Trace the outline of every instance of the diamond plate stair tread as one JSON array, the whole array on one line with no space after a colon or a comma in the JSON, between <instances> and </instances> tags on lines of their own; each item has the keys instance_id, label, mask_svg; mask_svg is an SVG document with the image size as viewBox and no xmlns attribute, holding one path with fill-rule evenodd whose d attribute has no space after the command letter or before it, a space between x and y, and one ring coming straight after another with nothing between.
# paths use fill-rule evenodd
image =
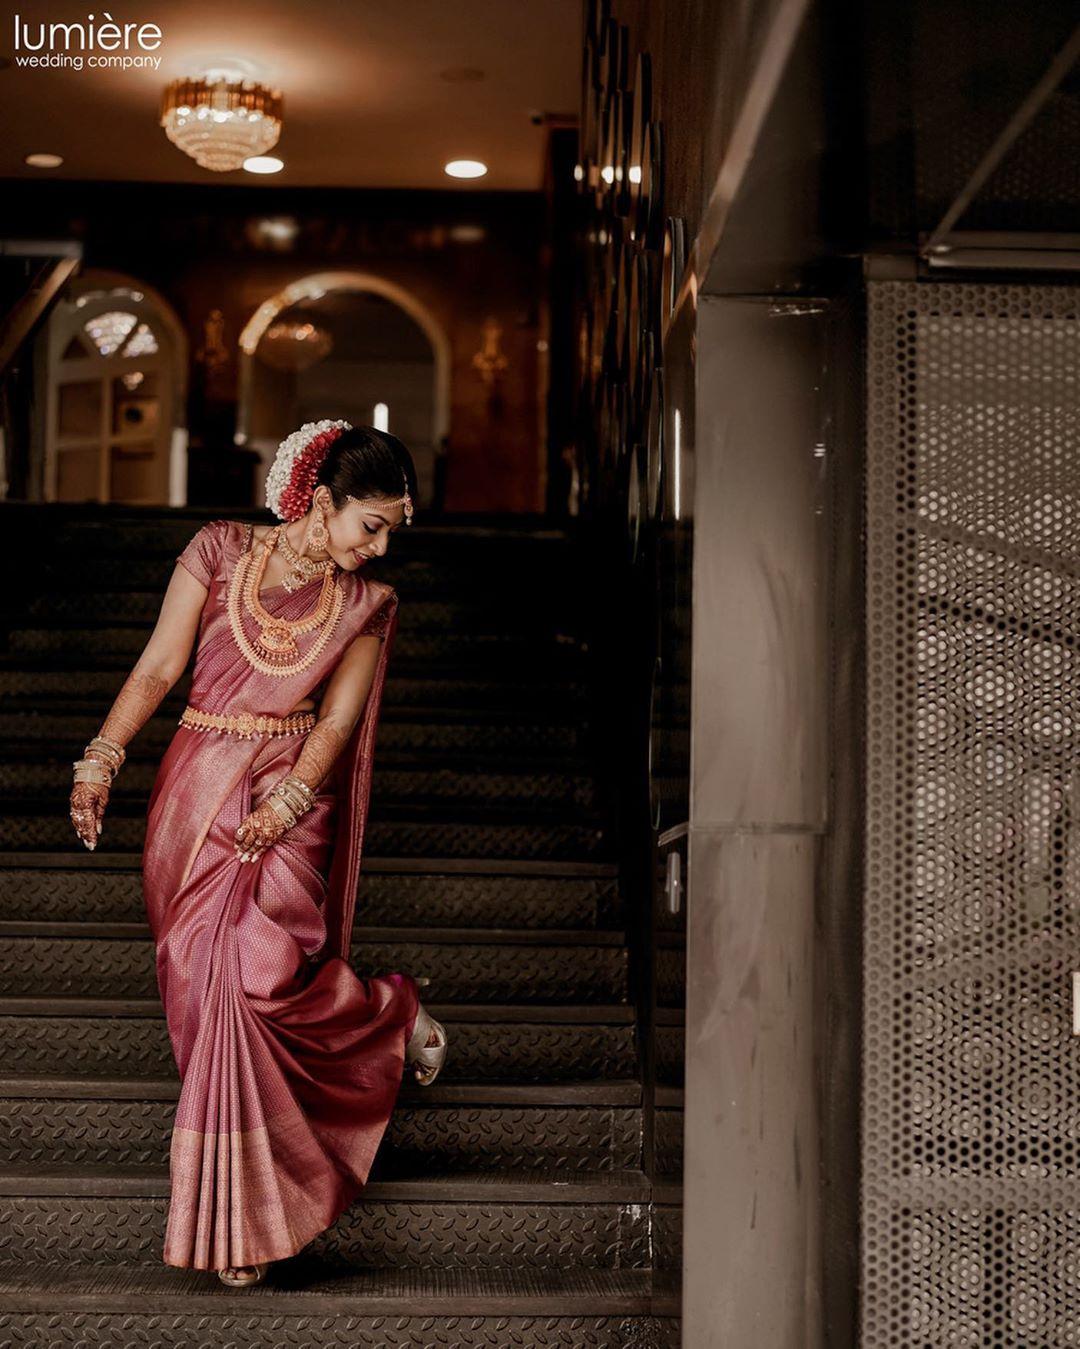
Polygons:
<instances>
[{"instance_id":1,"label":"diamond plate stair tread","mask_svg":"<svg viewBox=\"0 0 1080 1349\"><path fill-rule=\"evenodd\" d=\"M563 1003L500 1000L487 1003L466 1000L469 992L483 996L484 989L473 980L439 996L434 984L424 1005L446 1026L454 1048L441 1079L446 1083L501 1083L521 1087L634 1080L638 1066L634 1010L629 1002L581 1003L580 995L588 996L588 982L578 987L579 998ZM87 1072L103 1078L122 1078L135 1072L142 1080L173 1076L174 1064L163 1008L156 993L124 999L110 994L96 998L79 993L44 997L29 984L25 997L0 998L0 1037L6 1045L6 1076L78 1077ZM446 1001L455 991L461 1001Z\"/></svg>"},{"instance_id":2,"label":"diamond plate stair tread","mask_svg":"<svg viewBox=\"0 0 1080 1349\"><path fill-rule=\"evenodd\" d=\"M626 913L615 877L596 872L510 871L499 874L451 866L435 871L420 871L414 858L408 868L366 863L359 889L358 923L376 925L486 928L505 926L509 915L522 927L537 930L599 930L620 925ZM94 866L97 854L89 854L77 865L52 863L46 870L32 864L20 867L0 863L0 922L45 925L65 922L77 915L82 922L101 924L146 924L146 914L140 870Z\"/></svg>"},{"instance_id":3,"label":"diamond plate stair tread","mask_svg":"<svg viewBox=\"0 0 1080 1349\"><path fill-rule=\"evenodd\" d=\"M485 941L481 933L470 942L440 943L425 934L415 933L399 942L355 940L350 956L354 967L366 977L402 971L429 978L431 1001L481 1003L617 1003L629 1000L629 956L625 947L578 940L579 932L571 944ZM6 995L153 998L159 991L152 943L143 939L128 941L83 939L68 941L51 938L12 938L0 948L0 982Z\"/></svg>"},{"instance_id":4,"label":"diamond plate stair tread","mask_svg":"<svg viewBox=\"0 0 1080 1349\"><path fill-rule=\"evenodd\" d=\"M347 1312L374 1316L629 1315L647 1312L673 1317L680 1311L677 1291L671 1281L645 1270L477 1268L340 1270L304 1255L271 1265L266 1278L253 1289L228 1289L212 1272L171 1267L46 1265L0 1264L0 1312L135 1312L144 1298L156 1312L202 1315L217 1312L276 1315L294 1311L314 1315Z\"/></svg>"},{"instance_id":5,"label":"diamond plate stair tread","mask_svg":"<svg viewBox=\"0 0 1080 1349\"><path fill-rule=\"evenodd\" d=\"M402 942L431 944L568 945L621 947L626 943L626 933L620 929L588 928L563 929L559 928L447 927L374 926L357 921L354 926L354 943ZM41 922L0 921L0 937L58 938L68 940L93 939L152 940L152 935L147 923L87 923L76 921Z\"/></svg>"},{"instance_id":6,"label":"diamond plate stair tread","mask_svg":"<svg viewBox=\"0 0 1080 1349\"><path fill-rule=\"evenodd\" d=\"M533 1107L546 1106L618 1107L639 1105L641 1101L641 1083L632 1079L563 1083L523 1084L484 1081L479 1083L437 1081L428 1087L420 1087L405 1077L398 1098L399 1105L488 1105ZM174 1100L179 1094L179 1079L126 1076L118 1077L93 1075L65 1076L44 1074L0 1077L0 1099Z\"/></svg>"},{"instance_id":7,"label":"diamond plate stair tread","mask_svg":"<svg viewBox=\"0 0 1080 1349\"><path fill-rule=\"evenodd\" d=\"M433 860L456 855L497 866L512 859L546 859L555 864L573 860L611 860L613 843L610 833L597 822L580 823L583 812L528 810L524 805L508 816L487 802L469 811L461 802L454 802L452 818L445 802L423 815L423 806L412 803L381 807L373 803L365 842L376 856L414 857L430 866ZM40 803L37 813L25 809L30 803L12 801L0 816L0 848L17 858L49 851L71 859L88 855L72 832L66 810L57 810L57 802ZM124 814L128 803L120 802L103 839L104 846L135 859L142 851L145 827L145 811Z\"/></svg>"},{"instance_id":8,"label":"diamond plate stair tread","mask_svg":"<svg viewBox=\"0 0 1080 1349\"><path fill-rule=\"evenodd\" d=\"M511 684L474 675L455 677L427 667L404 673L395 658L393 672L388 675L383 704L387 717L400 708L405 715L419 711L436 715L442 706L456 713L519 712L525 709L563 718L580 712L586 700L583 686L571 679L554 677L542 668L527 667L517 672ZM130 667L129 661L104 659L94 671L87 671L83 661L58 656L51 659L15 661L0 652L0 707L31 715L39 712L97 714L109 706ZM177 717L185 704L190 682L188 674L182 676L161 706L168 711L175 708Z\"/></svg>"},{"instance_id":9,"label":"diamond plate stair tread","mask_svg":"<svg viewBox=\"0 0 1080 1349\"><path fill-rule=\"evenodd\" d=\"M362 1196L371 1201L403 1202L605 1203L645 1204L651 1199L652 1184L642 1170L581 1171L549 1169L540 1174L524 1169L496 1168L488 1170L439 1172L367 1181ZM0 1196L53 1196L168 1197L171 1188L168 1165L122 1166L89 1163L68 1167L32 1165L0 1165Z\"/></svg>"}]
</instances>

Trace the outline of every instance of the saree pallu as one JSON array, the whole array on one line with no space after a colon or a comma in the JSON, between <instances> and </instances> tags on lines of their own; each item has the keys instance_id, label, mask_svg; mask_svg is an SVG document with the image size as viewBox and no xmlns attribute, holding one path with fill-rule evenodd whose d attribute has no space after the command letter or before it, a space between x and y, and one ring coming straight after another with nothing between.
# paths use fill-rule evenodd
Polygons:
<instances>
[{"instance_id":1,"label":"saree pallu","mask_svg":"<svg viewBox=\"0 0 1080 1349\"><path fill-rule=\"evenodd\" d=\"M275 782L295 765L305 733L247 739L179 726L162 760L151 794L143 862L144 897L155 948L157 978L181 1086L170 1147L170 1197L163 1252L165 1264L214 1270L289 1257L330 1225L363 1189L401 1088L405 1049L420 1006L415 978L402 972L361 979L348 963L355 895L371 783L372 753L389 652L396 628L397 595L390 587L350 574L338 575L347 597L333 637L308 669L284 678L261 673L245 660L229 627L226 602L229 580L248 538L237 522L215 521L197 534L178 560L209 589L200 624L190 703L204 712L285 716L326 681L352 637L370 631L382 637L375 677L358 724L308 813L254 863L241 863L234 847L235 829ZM281 585L261 591L261 603L274 615L294 620L312 608L318 580L290 594Z\"/></svg>"}]
</instances>

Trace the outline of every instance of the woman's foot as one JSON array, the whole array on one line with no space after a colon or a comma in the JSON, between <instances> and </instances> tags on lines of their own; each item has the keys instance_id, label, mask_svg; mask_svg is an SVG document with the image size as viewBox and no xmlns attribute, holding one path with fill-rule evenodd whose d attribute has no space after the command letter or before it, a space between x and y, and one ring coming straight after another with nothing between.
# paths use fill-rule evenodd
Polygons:
<instances>
[{"instance_id":1,"label":"woman's foot","mask_svg":"<svg viewBox=\"0 0 1080 1349\"><path fill-rule=\"evenodd\" d=\"M246 1287L257 1283L263 1278L268 1267L268 1261L254 1266L247 1266L227 1267L218 1271L220 1281L231 1287Z\"/></svg>"},{"instance_id":2,"label":"woman's foot","mask_svg":"<svg viewBox=\"0 0 1080 1349\"><path fill-rule=\"evenodd\" d=\"M420 1003L411 1039L406 1048L405 1059L407 1065L414 1068L414 1076L420 1085L427 1086L434 1081L445 1061L447 1048L447 1036L444 1027L430 1016Z\"/></svg>"}]
</instances>

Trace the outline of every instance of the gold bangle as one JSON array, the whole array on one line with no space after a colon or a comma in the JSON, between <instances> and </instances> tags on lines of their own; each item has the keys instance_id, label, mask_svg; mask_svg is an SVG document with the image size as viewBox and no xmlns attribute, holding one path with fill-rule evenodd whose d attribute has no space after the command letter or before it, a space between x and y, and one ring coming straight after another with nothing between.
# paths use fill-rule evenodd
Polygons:
<instances>
[{"instance_id":1,"label":"gold bangle","mask_svg":"<svg viewBox=\"0 0 1080 1349\"><path fill-rule=\"evenodd\" d=\"M84 758L73 762L73 779L74 783L87 782L107 786L111 785L113 774L108 766L97 760Z\"/></svg>"},{"instance_id":2,"label":"gold bangle","mask_svg":"<svg viewBox=\"0 0 1080 1349\"><path fill-rule=\"evenodd\" d=\"M279 783L274 790L274 794L282 798L294 809L305 810L310 808L310 801L290 784Z\"/></svg>"},{"instance_id":3,"label":"gold bangle","mask_svg":"<svg viewBox=\"0 0 1080 1349\"><path fill-rule=\"evenodd\" d=\"M305 781L294 774L290 773L283 778L278 785L283 787L287 786L299 794L309 809L315 804L315 793Z\"/></svg>"},{"instance_id":4,"label":"gold bangle","mask_svg":"<svg viewBox=\"0 0 1080 1349\"><path fill-rule=\"evenodd\" d=\"M123 746L99 734L94 736L84 750L84 755L92 748L97 748L115 759L117 770L122 765L126 758L126 751Z\"/></svg>"},{"instance_id":5,"label":"gold bangle","mask_svg":"<svg viewBox=\"0 0 1080 1349\"><path fill-rule=\"evenodd\" d=\"M279 796L272 792L266 799L267 803L288 830L296 824L298 818L291 810L288 804Z\"/></svg>"}]
</instances>

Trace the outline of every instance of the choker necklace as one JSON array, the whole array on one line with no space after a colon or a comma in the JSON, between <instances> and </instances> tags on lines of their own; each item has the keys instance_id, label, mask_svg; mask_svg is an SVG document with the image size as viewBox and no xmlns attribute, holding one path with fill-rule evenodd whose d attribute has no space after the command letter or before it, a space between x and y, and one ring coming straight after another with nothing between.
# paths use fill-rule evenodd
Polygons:
<instances>
[{"instance_id":1,"label":"choker necklace","mask_svg":"<svg viewBox=\"0 0 1080 1349\"><path fill-rule=\"evenodd\" d=\"M266 536L257 561L253 545L238 559L229 589L227 609L233 636L241 652L252 667L268 675L287 677L304 670L319 656L336 627L344 602L344 591L335 578L336 565L330 560L320 564L323 572L323 582L316 605L300 619L289 621L270 614L260 602L259 591L268 561L282 529L279 525L276 537ZM242 608L254 619L259 629L259 636L252 643L244 629ZM296 637L318 630L306 652L301 654Z\"/></svg>"},{"instance_id":2,"label":"choker necklace","mask_svg":"<svg viewBox=\"0 0 1080 1349\"><path fill-rule=\"evenodd\" d=\"M288 540L284 526L279 531L277 539L277 547L284 557L289 569L282 583L285 589L291 593L323 574L328 560L326 558L317 560L296 551Z\"/></svg>"}]
</instances>

